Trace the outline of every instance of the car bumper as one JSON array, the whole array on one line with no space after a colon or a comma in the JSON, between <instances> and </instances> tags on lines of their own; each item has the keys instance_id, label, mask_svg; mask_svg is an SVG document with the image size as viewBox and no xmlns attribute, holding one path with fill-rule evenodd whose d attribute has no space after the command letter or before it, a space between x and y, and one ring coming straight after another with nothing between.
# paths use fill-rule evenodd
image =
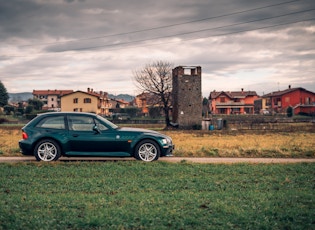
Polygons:
<instances>
[{"instance_id":1,"label":"car bumper","mask_svg":"<svg viewBox=\"0 0 315 230\"><path fill-rule=\"evenodd\" d=\"M166 146L162 149L164 150L161 156L163 157L164 156L168 156L166 157L173 156L173 150L175 149L175 145L170 145L172 146Z\"/></svg>"},{"instance_id":2,"label":"car bumper","mask_svg":"<svg viewBox=\"0 0 315 230\"><path fill-rule=\"evenodd\" d=\"M33 155L32 147L27 143L26 143L22 140L20 141L19 142L20 152L24 155Z\"/></svg>"}]
</instances>

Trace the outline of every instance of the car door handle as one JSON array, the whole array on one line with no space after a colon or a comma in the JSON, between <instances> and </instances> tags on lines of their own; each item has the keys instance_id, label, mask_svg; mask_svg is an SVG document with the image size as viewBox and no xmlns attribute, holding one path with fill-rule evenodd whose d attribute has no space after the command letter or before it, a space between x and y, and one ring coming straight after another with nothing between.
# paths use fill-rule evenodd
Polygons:
<instances>
[{"instance_id":1,"label":"car door handle","mask_svg":"<svg viewBox=\"0 0 315 230\"><path fill-rule=\"evenodd\" d=\"M72 134L73 137L78 137L80 135L78 134Z\"/></svg>"}]
</instances>

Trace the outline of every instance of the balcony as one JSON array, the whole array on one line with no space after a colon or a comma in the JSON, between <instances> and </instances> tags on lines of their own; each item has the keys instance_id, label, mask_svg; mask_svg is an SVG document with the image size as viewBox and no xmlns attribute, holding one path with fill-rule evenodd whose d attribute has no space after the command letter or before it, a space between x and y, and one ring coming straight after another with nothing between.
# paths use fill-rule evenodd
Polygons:
<instances>
[{"instance_id":1,"label":"balcony","mask_svg":"<svg viewBox=\"0 0 315 230\"><path fill-rule=\"evenodd\" d=\"M216 102L216 106L243 106L246 104L243 102L236 102L232 101L229 101L225 102Z\"/></svg>"}]
</instances>

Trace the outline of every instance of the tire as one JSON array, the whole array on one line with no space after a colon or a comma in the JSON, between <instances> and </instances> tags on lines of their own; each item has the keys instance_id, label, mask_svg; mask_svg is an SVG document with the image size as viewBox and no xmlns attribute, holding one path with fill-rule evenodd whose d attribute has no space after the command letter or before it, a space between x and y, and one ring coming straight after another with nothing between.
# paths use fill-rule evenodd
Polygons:
<instances>
[{"instance_id":1,"label":"tire","mask_svg":"<svg viewBox=\"0 0 315 230\"><path fill-rule=\"evenodd\" d=\"M155 142L151 140L144 140L137 144L137 145L135 149L135 154L134 154L136 159L141 160L146 162L150 162L154 161L158 159L160 155L160 149L156 142Z\"/></svg>"},{"instance_id":2,"label":"tire","mask_svg":"<svg viewBox=\"0 0 315 230\"><path fill-rule=\"evenodd\" d=\"M34 156L35 156L37 161L45 161L47 162L52 161L56 161L61 155L61 150L59 144L57 144L54 140L44 139L46 140L41 140L41 141L37 143L34 149Z\"/></svg>"}]
</instances>

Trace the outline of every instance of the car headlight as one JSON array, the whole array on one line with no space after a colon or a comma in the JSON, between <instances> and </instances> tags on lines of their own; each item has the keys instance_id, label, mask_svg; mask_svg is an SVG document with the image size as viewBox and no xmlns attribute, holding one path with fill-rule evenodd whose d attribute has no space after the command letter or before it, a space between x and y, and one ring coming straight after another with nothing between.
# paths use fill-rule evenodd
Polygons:
<instances>
[{"instance_id":1,"label":"car headlight","mask_svg":"<svg viewBox=\"0 0 315 230\"><path fill-rule=\"evenodd\" d=\"M172 140L168 138L164 138L163 140L162 138L162 144L165 145L171 145L172 144Z\"/></svg>"},{"instance_id":2,"label":"car headlight","mask_svg":"<svg viewBox=\"0 0 315 230\"><path fill-rule=\"evenodd\" d=\"M166 145L167 143L168 145L168 140L166 139L162 139L162 144Z\"/></svg>"}]
</instances>

